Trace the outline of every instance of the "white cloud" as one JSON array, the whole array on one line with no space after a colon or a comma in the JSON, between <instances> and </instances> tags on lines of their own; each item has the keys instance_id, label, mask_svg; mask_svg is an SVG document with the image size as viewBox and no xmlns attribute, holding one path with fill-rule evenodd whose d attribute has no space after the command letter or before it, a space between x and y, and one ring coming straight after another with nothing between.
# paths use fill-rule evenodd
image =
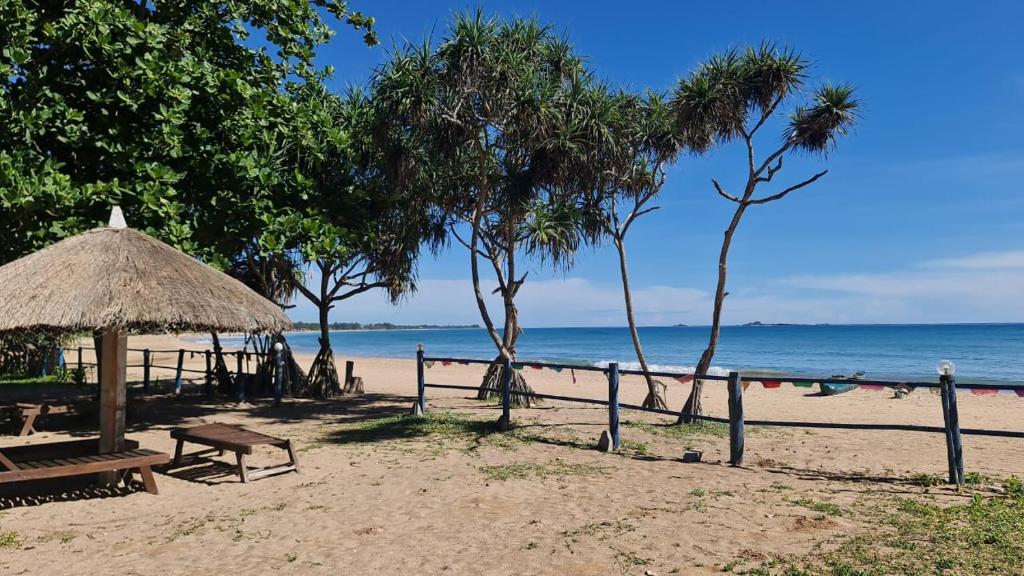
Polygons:
<instances>
[{"instance_id":1,"label":"white cloud","mask_svg":"<svg viewBox=\"0 0 1024 576\"><path fill-rule=\"evenodd\" d=\"M758 320L767 322L832 323L886 323L1007 322L1024 320L1024 251L1011 250L929 261L888 272L803 275L765 280L749 286L732 283L724 312L724 323L733 324ZM563 279L526 281L518 297L520 318L524 326L616 326L625 324L623 297L619 283L596 283L576 276ZM367 294L340 304L332 313L332 319L365 322L385 321L408 324L481 324L480 316L469 279L424 279L419 282L419 291L393 307L382 294ZM634 288L636 317L641 325L710 324L713 294L689 287L657 285ZM494 283L484 283L489 310L497 324L504 318L500 299L489 293ZM312 320L317 317L312 307L303 301L291 314L295 319Z\"/></svg>"},{"instance_id":2,"label":"white cloud","mask_svg":"<svg viewBox=\"0 0 1024 576\"><path fill-rule=\"evenodd\" d=\"M1002 252L987 252L964 257L932 260L923 263L921 267L932 268L992 269L1017 269L1024 268L1024 251L1004 251Z\"/></svg>"}]
</instances>

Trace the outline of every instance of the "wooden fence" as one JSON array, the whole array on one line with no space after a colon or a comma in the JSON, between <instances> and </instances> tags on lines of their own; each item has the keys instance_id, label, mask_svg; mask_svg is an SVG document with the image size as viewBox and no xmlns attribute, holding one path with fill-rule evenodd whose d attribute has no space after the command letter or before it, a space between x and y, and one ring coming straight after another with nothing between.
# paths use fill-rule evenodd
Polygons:
<instances>
[{"instance_id":1,"label":"wooden fence","mask_svg":"<svg viewBox=\"0 0 1024 576\"><path fill-rule=\"evenodd\" d=\"M745 444L745 429L746 425L835 429L908 431L944 434L946 440L949 482L961 485L964 481L962 434L1024 439L1024 431L1013 431L960 428L956 394L957 390L1012 391L1018 397L1024 397L1024 386L957 383L952 376L940 376L937 382L889 381L832 378L744 376L735 370L727 376L706 375L700 379L706 382L724 382L728 392L728 418L691 414L619 402L619 383L622 375L645 375L642 371L620 369L616 362L603 367L537 362L514 362L504 359L502 388L426 383L425 367L431 363L493 365L495 360L440 357L427 357L421 347L417 352L417 390L416 413L426 414L426 388L450 389L476 391L484 390L501 394L502 415L498 422L500 430L509 426L512 395L525 393L512 391L510 385L512 370L529 367L604 373L608 380L608 400L535 393L526 394L533 398L603 405L608 407L609 430L612 448L620 448L619 411L625 409L667 415L693 420L725 423L729 425L730 449L730 465L739 466L743 463ZM743 401L744 383L761 382L766 380L832 384L846 384L895 389L937 389L941 397L944 423L943 427L893 423L848 423L769 420L748 420L744 418ZM692 374L659 371L650 373L653 377L686 378Z\"/></svg>"},{"instance_id":2,"label":"wooden fence","mask_svg":"<svg viewBox=\"0 0 1024 576\"><path fill-rule=\"evenodd\" d=\"M127 364L125 368L143 368L142 388L145 393L150 391L152 369L174 370L174 394L181 394L184 374L203 374L205 392L209 395L213 395L213 383L215 376L215 359L219 352L228 367L231 356L235 359L235 369L232 373L229 367L229 374L234 374L234 389L233 394L239 402L245 402L245 377L250 374L250 361L254 358L258 359L265 358L270 354L244 350L232 351L219 351L215 349L174 349L168 350L128 348L127 352L142 352L142 364ZM69 367L74 366L80 371L87 367L96 367L97 363L84 361L83 351L92 351L94 359L96 350L92 347L79 347L65 350L65 365ZM156 354L176 354L176 362L174 366L157 364L153 359ZM205 359L205 369L185 368L186 354L190 359L198 356ZM280 377L275 377L273 382L275 402L279 404L283 395L283 391ZM278 353L275 360L275 373L281 374L284 353ZM73 351L75 355L74 361L69 360L69 356Z\"/></svg>"}]
</instances>

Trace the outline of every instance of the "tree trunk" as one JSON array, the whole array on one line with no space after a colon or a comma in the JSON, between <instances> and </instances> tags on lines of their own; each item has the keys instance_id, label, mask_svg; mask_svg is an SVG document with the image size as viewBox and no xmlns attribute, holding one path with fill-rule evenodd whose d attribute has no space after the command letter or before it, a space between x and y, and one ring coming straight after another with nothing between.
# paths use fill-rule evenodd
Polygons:
<instances>
[{"instance_id":1,"label":"tree trunk","mask_svg":"<svg viewBox=\"0 0 1024 576\"><path fill-rule=\"evenodd\" d=\"M233 382L225 361L218 333L214 330L211 334L212 343L214 348L214 353L215 361L213 370L215 379L217 383L217 391L221 394L232 394Z\"/></svg>"},{"instance_id":2,"label":"tree trunk","mask_svg":"<svg viewBox=\"0 0 1024 576\"><path fill-rule=\"evenodd\" d=\"M340 392L341 388L338 374L329 337L328 314L330 307L329 299L325 289L319 301L319 321L320 325L319 350L310 369L306 388L307 394L317 398L325 398Z\"/></svg>"},{"instance_id":3,"label":"tree trunk","mask_svg":"<svg viewBox=\"0 0 1024 576\"><path fill-rule=\"evenodd\" d=\"M703 415L701 399L703 383L701 377L705 375L711 366L718 342L721 325L721 316L724 300L727 295L725 290L727 277L727 260L730 247L733 236L747 207L745 200L739 203L729 226L725 232L720 254L718 269L718 277L713 314L713 319L708 346L702 354L695 370L692 390L680 413L679 422L686 423L690 422L689 414L698 415Z\"/></svg>"},{"instance_id":4,"label":"tree trunk","mask_svg":"<svg viewBox=\"0 0 1024 576\"><path fill-rule=\"evenodd\" d=\"M636 354L648 388L648 393L643 402L644 407L667 409L667 405L664 393L664 384L653 379L650 373L648 365L643 351L636 324L628 272L626 249L622 238L616 237L614 241L619 256L620 270L628 325Z\"/></svg>"}]
</instances>

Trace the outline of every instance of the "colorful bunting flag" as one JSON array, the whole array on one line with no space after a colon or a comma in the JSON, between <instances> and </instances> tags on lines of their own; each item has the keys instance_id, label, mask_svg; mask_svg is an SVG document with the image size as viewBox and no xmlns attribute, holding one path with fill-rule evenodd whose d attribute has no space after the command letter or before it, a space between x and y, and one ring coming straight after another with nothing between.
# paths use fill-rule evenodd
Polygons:
<instances>
[{"instance_id":1,"label":"colorful bunting flag","mask_svg":"<svg viewBox=\"0 0 1024 576\"><path fill-rule=\"evenodd\" d=\"M877 384L859 384L859 388L864 390L875 391L883 391L887 388L885 385Z\"/></svg>"},{"instance_id":2,"label":"colorful bunting flag","mask_svg":"<svg viewBox=\"0 0 1024 576\"><path fill-rule=\"evenodd\" d=\"M447 360L442 360L442 366L449 366L451 365L451 361Z\"/></svg>"},{"instance_id":3,"label":"colorful bunting flag","mask_svg":"<svg viewBox=\"0 0 1024 576\"><path fill-rule=\"evenodd\" d=\"M542 364L538 363L532 363L534 364L530 364L530 367L537 370L541 370L545 367Z\"/></svg>"},{"instance_id":4,"label":"colorful bunting flag","mask_svg":"<svg viewBox=\"0 0 1024 576\"><path fill-rule=\"evenodd\" d=\"M810 381L793 381L792 383L794 387L807 388L811 388L814 384L814 382Z\"/></svg>"},{"instance_id":5,"label":"colorful bunting flag","mask_svg":"<svg viewBox=\"0 0 1024 576\"><path fill-rule=\"evenodd\" d=\"M673 377L678 381L683 384L685 384L689 383L693 381L694 377L693 375L682 375L678 376Z\"/></svg>"},{"instance_id":6,"label":"colorful bunting flag","mask_svg":"<svg viewBox=\"0 0 1024 576\"><path fill-rule=\"evenodd\" d=\"M1024 398L1024 388L1017 388L1013 390L1016 394L1019 398L1020 397Z\"/></svg>"},{"instance_id":7,"label":"colorful bunting flag","mask_svg":"<svg viewBox=\"0 0 1024 576\"><path fill-rule=\"evenodd\" d=\"M780 388L783 382L776 380L762 380L761 383L764 389L773 389Z\"/></svg>"},{"instance_id":8,"label":"colorful bunting flag","mask_svg":"<svg viewBox=\"0 0 1024 576\"><path fill-rule=\"evenodd\" d=\"M558 373L562 372L564 368L561 366L554 366L550 368Z\"/></svg>"},{"instance_id":9,"label":"colorful bunting flag","mask_svg":"<svg viewBox=\"0 0 1024 576\"><path fill-rule=\"evenodd\" d=\"M434 365L434 362L432 361L426 361L425 363L424 361L424 366L429 369L430 367L431 369Z\"/></svg>"},{"instance_id":10,"label":"colorful bunting flag","mask_svg":"<svg viewBox=\"0 0 1024 576\"><path fill-rule=\"evenodd\" d=\"M998 395L999 391L997 388L970 388L972 395L987 396Z\"/></svg>"},{"instance_id":11,"label":"colorful bunting flag","mask_svg":"<svg viewBox=\"0 0 1024 576\"><path fill-rule=\"evenodd\" d=\"M467 361L458 361L457 363L461 365L468 365L471 363Z\"/></svg>"},{"instance_id":12,"label":"colorful bunting flag","mask_svg":"<svg viewBox=\"0 0 1024 576\"><path fill-rule=\"evenodd\" d=\"M742 383L742 387L743 391L746 391L750 384L750 382L748 381L743 381Z\"/></svg>"},{"instance_id":13,"label":"colorful bunting flag","mask_svg":"<svg viewBox=\"0 0 1024 576\"><path fill-rule=\"evenodd\" d=\"M523 363L513 362L511 365L514 370L521 370L525 367Z\"/></svg>"}]
</instances>

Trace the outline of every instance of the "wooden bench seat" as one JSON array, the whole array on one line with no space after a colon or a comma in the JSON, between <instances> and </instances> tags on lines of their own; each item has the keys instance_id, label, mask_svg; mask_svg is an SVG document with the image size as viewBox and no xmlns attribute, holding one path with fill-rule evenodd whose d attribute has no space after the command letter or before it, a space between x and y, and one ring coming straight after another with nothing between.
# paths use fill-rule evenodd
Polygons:
<instances>
[{"instance_id":1,"label":"wooden bench seat","mask_svg":"<svg viewBox=\"0 0 1024 576\"><path fill-rule=\"evenodd\" d=\"M138 442L127 440L125 450L98 455L98 441L94 439L54 443L20 446L0 449L0 484L6 483L67 477L106 472L125 472L125 483L130 483L133 471L138 469L147 492L154 494L158 493L151 467L168 463L171 459L168 454L138 447Z\"/></svg>"},{"instance_id":2,"label":"wooden bench seat","mask_svg":"<svg viewBox=\"0 0 1024 576\"><path fill-rule=\"evenodd\" d=\"M189 442L211 447L211 450L204 450L192 453L187 456L198 456L216 451L222 454L225 450L235 452L239 476L243 483L270 475L299 470L298 462L295 450L291 440L278 438L233 425L217 423L212 423L186 428L179 428L171 431L171 437L178 441L173 462L176 467L181 462L184 442ZM253 446L266 445L286 450L289 456L289 462L283 465L260 469L250 469L246 463L246 456L253 454Z\"/></svg>"}]
</instances>

